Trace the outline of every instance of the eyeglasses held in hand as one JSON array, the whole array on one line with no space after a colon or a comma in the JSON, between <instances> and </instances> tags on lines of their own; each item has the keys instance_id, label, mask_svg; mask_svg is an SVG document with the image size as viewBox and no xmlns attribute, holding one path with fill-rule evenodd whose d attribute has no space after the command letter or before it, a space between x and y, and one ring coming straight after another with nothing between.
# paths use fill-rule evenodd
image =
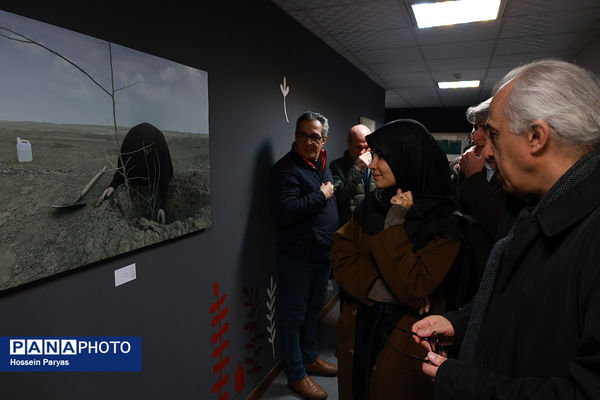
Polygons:
<instances>
[{"instance_id":1,"label":"eyeglasses held in hand","mask_svg":"<svg viewBox=\"0 0 600 400\"><path fill-rule=\"evenodd\" d=\"M430 337L422 337L421 340L424 340L429 343L432 352L445 357L445 353L443 348L440 344L440 340L436 331L434 331ZM420 361L428 364L433 365L431 361L425 358L403 351L395 347L389 339L389 337L384 330L383 334L386 340L392 348L396 352L403 355ZM414 332L396 327L393 328L402 332L416 336L419 336Z\"/></svg>"},{"instance_id":2,"label":"eyeglasses held in hand","mask_svg":"<svg viewBox=\"0 0 600 400\"><path fill-rule=\"evenodd\" d=\"M297 132L296 135L297 138L306 141L304 140L310 139L312 142L319 143L323 138L324 137L316 134L313 134L309 135L303 132Z\"/></svg>"}]
</instances>

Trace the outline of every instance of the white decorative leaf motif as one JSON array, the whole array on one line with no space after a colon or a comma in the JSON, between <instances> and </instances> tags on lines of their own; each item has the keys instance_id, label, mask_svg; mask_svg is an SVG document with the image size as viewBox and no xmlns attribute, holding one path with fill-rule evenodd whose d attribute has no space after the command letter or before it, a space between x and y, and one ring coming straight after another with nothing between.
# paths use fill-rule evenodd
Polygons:
<instances>
[{"instance_id":1,"label":"white decorative leaf motif","mask_svg":"<svg viewBox=\"0 0 600 400\"><path fill-rule=\"evenodd\" d=\"M267 288L268 300L267 298L266 305L269 311L266 316L268 323L267 330L269 334L268 342L272 344L272 348L273 358L276 359L275 351L275 347L274 340L275 342L276 332L275 307L275 300L276 298L275 293L277 285L273 282L273 275L270 278L270 288ZM283 85L280 85L283 93L283 87L286 82L284 77ZM284 93L284 103L285 101L285 96L288 92ZM285 108L285 102L284 105ZM286 116L287 119L287 113Z\"/></svg>"},{"instance_id":2,"label":"white decorative leaf motif","mask_svg":"<svg viewBox=\"0 0 600 400\"><path fill-rule=\"evenodd\" d=\"M283 95L284 107L284 112L287 123L289 123L289 119L287 114L286 103L286 97L289 92L289 86L287 86L286 79L285 75L283 78L283 83L279 85L280 87L280 89Z\"/></svg>"}]
</instances>

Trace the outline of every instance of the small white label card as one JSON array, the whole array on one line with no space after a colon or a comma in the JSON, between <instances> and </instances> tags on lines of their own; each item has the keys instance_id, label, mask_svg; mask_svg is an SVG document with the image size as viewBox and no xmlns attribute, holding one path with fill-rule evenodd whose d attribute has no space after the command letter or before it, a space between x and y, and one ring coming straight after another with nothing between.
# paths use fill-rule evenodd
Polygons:
<instances>
[{"instance_id":1,"label":"small white label card","mask_svg":"<svg viewBox=\"0 0 600 400\"><path fill-rule=\"evenodd\" d=\"M114 271L115 277L115 287L136 279L136 264L134 263L127 266L121 268Z\"/></svg>"}]
</instances>

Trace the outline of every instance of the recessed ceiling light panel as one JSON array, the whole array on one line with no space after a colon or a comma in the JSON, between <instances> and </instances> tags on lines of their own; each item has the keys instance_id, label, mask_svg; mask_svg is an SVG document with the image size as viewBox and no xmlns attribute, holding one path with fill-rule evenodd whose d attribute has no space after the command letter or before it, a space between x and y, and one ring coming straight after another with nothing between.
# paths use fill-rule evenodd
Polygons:
<instances>
[{"instance_id":1,"label":"recessed ceiling light panel","mask_svg":"<svg viewBox=\"0 0 600 400\"><path fill-rule=\"evenodd\" d=\"M456 0L454 1L445 1L441 2L412 4L413 12L419 28L424 28L480 21L493 20L497 18L501 0Z\"/></svg>"},{"instance_id":2,"label":"recessed ceiling light panel","mask_svg":"<svg viewBox=\"0 0 600 400\"><path fill-rule=\"evenodd\" d=\"M480 81L478 80L473 80L469 81L456 81L442 82L438 82L438 87L441 89L446 89L469 88L475 88L480 86Z\"/></svg>"}]
</instances>

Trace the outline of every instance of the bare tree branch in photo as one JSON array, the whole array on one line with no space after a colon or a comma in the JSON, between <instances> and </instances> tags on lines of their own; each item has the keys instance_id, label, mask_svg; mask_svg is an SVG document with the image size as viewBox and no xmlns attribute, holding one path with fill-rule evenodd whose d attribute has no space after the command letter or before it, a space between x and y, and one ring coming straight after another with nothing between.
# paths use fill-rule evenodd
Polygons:
<instances>
[{"instance_id":1,"label":"bare tree branch in photo","mask_svg":"<svg viewBox=\"0 0 600 400\"><path fill-rule=\"evenodd\" d=\"M42 48L53 54L66 62L82 73L86 77L95 85L99 88L111 98L112 106L113 125L115 138L116 147L123 167L123 171L117 171L124 176L124 184L126 187L128 200L130 203L130 186L128 182L129 178L126 175L126 170L122 159L122 155L120 151L118 130L116 118L116 107L115 94L116 92L133 86L142 82L134 82L125 86L115 89L114 80L114 74L112 50L111 42L107 42L109 53L109 60L111 83L111 88L110 92L84 69L69 59L58 52L37 41L30 38L25 35L6 27L0 26L0 36L9 40L27 44L31 44ZM10 33L11 35L2 32L2 31Z\"/></svg>"}]
</instances>

